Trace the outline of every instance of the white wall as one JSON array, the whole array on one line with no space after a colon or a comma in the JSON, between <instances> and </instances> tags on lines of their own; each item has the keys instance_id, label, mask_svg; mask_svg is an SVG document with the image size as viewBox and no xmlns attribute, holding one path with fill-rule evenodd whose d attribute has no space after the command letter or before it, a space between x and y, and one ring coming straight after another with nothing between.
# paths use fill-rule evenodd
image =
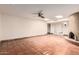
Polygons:
<instances>
[{"instance_id":1,"label":"white wall","mask_svg":"<svg viewBox=\"0 0 79 59\"><path fill-rule=\"evenodd\" d=\"M62 24L60 23L56 23L52 24L51 28L51 32L55 34L62 34L63 29L62 28Z\"/></svg>"},{"instance_id":2,"label":"white wall","mask_svg":"<svg viewBox=\"0 0 79 59\"><path fill-rule=\"evenodd\" d=\"M59 23L55 23L51 24L51 33L53 33L59 35L68 34L68 22L66 26L64 26L64 22L57 22Z\"/></svg>"},{"instance_id":3,"label":"white wall","mask_svg":"<svg viewBox=\"0 0 79 59\"><path fill-rule=\"evenodd\" d=\"M46 34L47 30L47 28L46 23L40 20L35 19L37 20L29 19L27 19L19 17L17 17L9 15L4 15L3 13L2 18L2 23L3 27L2 25L3 31L3 39L5 40L6 39L10 39L24 37L33 36L37 35L41 35Z\"/></svg>"}]
</instances>

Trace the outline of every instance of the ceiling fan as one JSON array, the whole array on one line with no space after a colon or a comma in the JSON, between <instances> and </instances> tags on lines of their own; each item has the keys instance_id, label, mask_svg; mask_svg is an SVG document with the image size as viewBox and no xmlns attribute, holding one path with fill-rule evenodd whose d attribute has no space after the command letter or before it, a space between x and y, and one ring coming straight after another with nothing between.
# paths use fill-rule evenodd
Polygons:
<instances>
[{"instance_id":1,"label":"ceiling fan","mask_svg":"<svg viewBox=\"0 0 79 59\"><path fill-rule=\"evenodd\" d=\"M37 17L45 18L42 12L44 11L42 10L41 10L36 13L31 13L33 14L37 14L39 16Z\"/></svg>"}]
</instances>

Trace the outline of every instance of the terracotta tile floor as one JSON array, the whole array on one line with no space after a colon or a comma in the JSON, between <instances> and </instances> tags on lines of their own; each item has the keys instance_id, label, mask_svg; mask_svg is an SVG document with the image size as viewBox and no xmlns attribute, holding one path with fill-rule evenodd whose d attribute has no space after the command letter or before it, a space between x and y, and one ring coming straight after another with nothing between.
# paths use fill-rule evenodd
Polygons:
<instances>
[{"instance_id":1,"label":"terracotta tile floor","mask_svg":"<svg viewBox=\"0 0 79 59\"><path fill-rule=\"evenodd\" d=\"M12 40L8 41L10 40L6 41L0 42L0 55L79 55L79 46L76 45L69 42L62 36L48 35L42 35L44 36L39 36L28 38L16 40Z\"/></svg>"}]
</instances>

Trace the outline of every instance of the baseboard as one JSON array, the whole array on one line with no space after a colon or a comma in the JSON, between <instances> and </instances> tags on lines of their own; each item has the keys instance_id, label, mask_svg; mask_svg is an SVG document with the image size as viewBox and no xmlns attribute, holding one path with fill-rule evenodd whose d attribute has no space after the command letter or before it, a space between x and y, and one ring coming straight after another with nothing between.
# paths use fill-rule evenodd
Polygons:
<instances>
[{"instance_id":1,"label":"baseboard","mask_svg":"<svg viewBox=\"0 0 79 59\"><path fill-rule=\"evenodd\" d=\"M25 39L33 37L44 36L49 34L44 34L42 35L37 35L25 37L16 38L10 39L6 39L0 41L2 42L9 41L18 40Z\"/></svg>"}]
</instances>

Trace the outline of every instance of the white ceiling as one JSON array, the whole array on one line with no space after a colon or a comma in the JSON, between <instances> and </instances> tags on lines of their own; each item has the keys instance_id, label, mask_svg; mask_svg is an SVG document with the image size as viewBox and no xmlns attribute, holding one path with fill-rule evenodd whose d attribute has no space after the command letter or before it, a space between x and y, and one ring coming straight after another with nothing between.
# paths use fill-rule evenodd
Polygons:
<instances>
[{"instance_id":1,"label":"white ceiling","mask_svg":"<svg viewBox=\"0 0 79 59\"><path fill-rule=\"evenodd\" d=\"M75 12L79 11L79 5L77 4L14 4L8 5L4 4L6 5L0 5L0 11L1 13L5 13L13 15L22 17L33 18L33 19L38 18L39 20L39 17L36 17L38 16L31 13L35 13L41 10L43 10L44 15L47 19L48 18L52 20L53 20L57 19L54 17L57 15L63 15L64 17L65 18L69 16L71 14Z\"/></svg>"}]
</instances>

